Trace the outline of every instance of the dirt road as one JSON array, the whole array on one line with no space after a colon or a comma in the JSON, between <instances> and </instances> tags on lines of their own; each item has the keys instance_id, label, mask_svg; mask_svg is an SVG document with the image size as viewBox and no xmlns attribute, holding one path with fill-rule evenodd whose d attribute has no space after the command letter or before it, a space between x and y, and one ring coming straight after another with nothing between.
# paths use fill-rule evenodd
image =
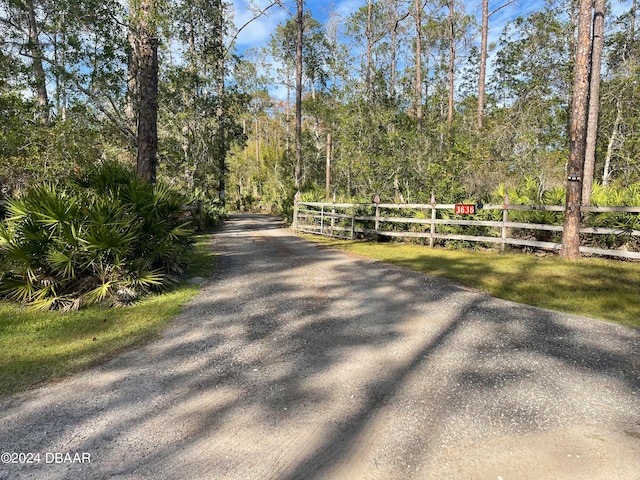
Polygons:
<instances>
[{"instance_id":1,"label":"dirt road","mask_svg":"<svg viewBox=\"0 0 640 480\"><path fill-rule=\"evenodd\" d=\"M271 217L244 215L233 217L213 239L219 265L216 274L158 342L120 356L106 364L4 402L0 416L0 478L77 479L474 479L508 480L545 479L640 479L640 332L597 321L545 311L495 299L448 282L324 248L298 238Z\"/></svg>"}]
</instances>

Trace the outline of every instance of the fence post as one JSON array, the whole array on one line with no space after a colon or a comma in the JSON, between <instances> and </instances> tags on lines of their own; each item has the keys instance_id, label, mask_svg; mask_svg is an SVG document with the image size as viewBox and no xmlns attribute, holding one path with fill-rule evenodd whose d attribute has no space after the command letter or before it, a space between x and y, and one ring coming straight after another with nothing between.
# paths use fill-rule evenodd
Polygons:
<instances>
[{"instance_id":1,"label":"fence post","mask_svg":"<svg viewBox=\"0 0 640 480\"><path fill-rule=\"evenodd\" d=\"M321 219L320 226L320 235L324 235L324 205L322 205L321 208L321 212L320 221Z\"/></svg>"},{"instance_id":2,"label":"fence post","mask_svg":"<svg viewBox=\"0 0 640 480\"><path fill-rule=\"evenodd\" d=\"M293 222L293 227L294 231L297 231L298 229L298 206L297 202L295 203L294 203Z\"/></svg>"},{"instance_id":3,"label":"fence post","mask_svg":"<svg viewBox=\"0 0 640 480\"><path fill-rule=\"evenodd\" d=\"M293 227L294 231L298 231L298 215L300 196L300 191L298 190L294 196L294 202L293 223Z\"/></svg>"},{"instance_id":4,"label":"fence post","mask_svg":"<svg viewBox=\"0 0 640 480\"><path fill-rule=\"evenodd\" d=\"M430 227L430 240L429 245L432 249L434 247L434 243L435 237L434 239L435 231L435 224L434 220L435 220L437 216L436 211L436 205L435 194L436 193L432 192L431 199L431 219L432 221Z\"/></svg>"},{"instance_id":5,"label":"fence post","mask_svg":"<svg viewBox=\"0 0 640 480\"><path fill-rule=\"evenodd\" d=\"M380 199L379 194L375 194L372 200L372 201L375 205L375 221L374 230L377 236L379 228L379 207Z\"/></svg>"},{"instance_id":6,"label":"fence post","mask_svg":"<svg viewBox=\"0 0 640 480\"><path fill-rule=\"evenodd\" d=\"M335 211L336 196L336 193L334 189L333 196L333 203L334 205L331 211L331 227L330 234L332 238L334 236L335 218L336 209Z\"/></svg>"},{"instance_id":7,"label":"fence post","mask_svg":"<svg viewBox=\"0 0 640 480\"><path fill-rule=\"evenodd\" d=\"M505 252L506 241L507 235L507 229L506 224L508 221L508 216L509 200L508 195L509 194L505 193L503 207L503 212L502 219L503 225L501 231L501 253Z\"/></svg>"},{"instance_id":8,"label":"fence post","mask_svg":"<svg viewBox=\"0 0 640 480\"><path fill-rule=\"evenodd\" d=\"M350 236L350 240L353 240L355 237L355 224L356 208L352 206L351 228Z\"/></svg>"}]
</instances>

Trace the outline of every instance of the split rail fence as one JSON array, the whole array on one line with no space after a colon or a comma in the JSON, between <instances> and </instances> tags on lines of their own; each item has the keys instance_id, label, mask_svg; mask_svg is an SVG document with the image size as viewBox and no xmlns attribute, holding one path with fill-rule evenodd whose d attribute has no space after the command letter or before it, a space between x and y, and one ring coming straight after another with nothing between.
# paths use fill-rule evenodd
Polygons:
<instances>
[{"instance_id":1,"label":"split rail fence","mask_svg":"<svg viewBox=\"0 0 640 480\"><path fill-rule=\"evenodd\" d=\"M522 230L562 232L563 225L509 221L509 213L515 211L537 211L564 212L564 206L492 205L480 206L484 211L501 210L501 220L476 220L473 215L452 215L456 209L456 204L408 204L296 202L294 206L293 227L296 231L332 237L353 239L360 235L367 237L373 236L428 239L432 248L437 240L478 242L499 244L502 252L509 245L549 250L560 250L561 243L537 240L535 233L522 236ZM640 230L623 228L582 227L579 233L594 235L613 235L640 238ZM640 252L581 246L580 253L640 260ZM582 207L581 211L588 214L609 213L627 213L640 214L640 206L632 207ZM446 232L442 226L471 227L490 227L482 229L484 234L475 235L471 232L454 232ZM439 218L438 212L443 211L457 218ZM521 235L511 236L513 231L519 231ZM401 211L407 215L401 217Z\"/></svg>"}]
</instances>

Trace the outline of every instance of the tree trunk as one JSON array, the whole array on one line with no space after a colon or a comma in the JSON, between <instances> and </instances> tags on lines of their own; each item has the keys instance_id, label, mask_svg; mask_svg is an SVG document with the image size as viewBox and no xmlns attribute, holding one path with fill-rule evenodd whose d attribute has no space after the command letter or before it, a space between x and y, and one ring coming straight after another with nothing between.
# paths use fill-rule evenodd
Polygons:
<instances>
[{"instance_id":1,"label":"tree trunk","mask_svg":"<svg viewBox=\"0 0 640 480\"><path fill-rule=\"evenodd\" d=\"M483 0L482 7L481 45L480 54L480 59L478 85L478 98L477 121L478 129L482 129L483 125L485 102L485 93L486 71L488 44L488 30L489 8L489 0Z\"/></svg>"},{"instance_id":2,"label":"tree trunk","mask_svg":"<svg viewBox=\"0 0 640 480\"><path fill-rule=\"evenodd\" d=\"M373 0L368 0L366 35L367 39L367 56L365 77L366 83L366 94L368 103L372 101L372 77L371 73L372 67L372 57L373 35L372 16L373 18Z\"/></svg>"},{"instance_id":3,"label":"tree trunk","mask_svg":"<svg viewBox=\"0 0 640 480\"><path fill-rule=\"evenodd\" d=\"M260 143L259 126L259 122L258 113L256 110L255 119L255 160L256 158L255 163L256 165L260 165Z\"/></svg>"},{"instance_id":4,"label":"tree trunk","mask_svg":"<svg viewBox=\"0 0 640 480\"><path fill-rule=\"evenodd\" d=\"M623 59L626 60L629 58L629 53L630 48L634 45L635 37L636 12L637 10L637 0L633 0L630 11L630 25L629 30L627 36L627 40L624 48Z\"/></svg>"},{"instance_id":5,"label":"tree trunk","mask_svg":"<svg viewBox=\"0 0 640 480\"><path fill-rule=\"evenodd\" d=\"M134 8L131 8L131 17L129 22L127 39L128 43L128 50L127 54L128 60L127 89L127 94L125 110L125 115L130 129L135 129L137 124L137 115L139 91L138 79L139 69L138 61L139 51L137 37L135 30L137 28Z\"/></svg>"},{"instance_id":6,"label":"tree trunk","mask_svg":"<svg viewBox=\"0 0 640 480\"><path fill-rule=\"evenodd\" d=\"M32 59L32 64L33 74L38 102L39 117L42 124L48 124L50 116L48 95L46 85L46 77L43 65L41 45L39 39L39 34L34 4L33 0L27 0L25 3L29 33L29 48Z\"/></svg>"},{"instance_id":7,"label":"tree trunk","mask_svg":"<svg viewBox=\"0 0 640 480\"><path fill-rule=\"evenodd\" d=\"M604 23L604 0L594 0L593 34L591 58L591 65L589 101L586 146L584 169L584 178L582 194L582 204L586 206L590 206L590 200L593 186L595 163L595 157L599 110L600 106L600 93L601 67L603 47Z\"/></svg>"},{"instance_id":8,"label":"tree trunk","mask_svg":"<svg viewBox=\"0 0 640 480\"><path fill-rule=\"evenodd\" d=\"M129 0L129 19L127 35L127 42L128 46L127 57L128 66L127 77L127 93L125 109L125 116L128 123L128 127L134 131L137 127L140 89L139 91L139 59L140 53L139 49L140 7L140 0Z\"/></svg>"},{"instance_id":9,"label":"tree trunk","mask_svg":"<svg viewBox=\"0 0 640 480\"><path fill-rule=\"evenodd\" d=\"M394 24L392 31L391 42L390 49L391 47L390 56L391 60L390 71L389 90L390 96L395 102L396 96L396 89L397 65L398 37L397 28Z\"/></svg>"},{"instance_id":10,"label":"tree trunk","mask_svg":"<svg viewBox=\"0 0 640 480\"><path fill-rule=\"evenodd\" d=\"M157 157L157 147L158 143L157 126L158 101L157 97L158 87L158 59L157 55L158 43L154 0L142 0L140 6L138 27L139 49L138 59L139 71L139 103L138 128L137 175L151 183L156 183Z\"/></svg>"},{"instance_id":11,"label":"tree trunk","mask_svg":"<svg viewBox=\"0 0 640 480\"><path fill-rule=\"evenodd\" d=\"M609 139L607 147L607 152L605 157L605 161L603 170L602 181L604 186L608 185L610 181L610 165L614 147L618 137L619 128L622 118L621 101L619 97L616 103L616 117L612 128L612 132Z\"/></svg>"},{"instance_id":12,"label":"tree trunk","mask_svg":"<svg viewBox=\"0 0 640 480\"><path fill-rule=\"evenodd\" d=\"M225 89L225 64L223 16L223 0L215 0L217 18L214 20L217 25L214 42L214 51L217 56L216 61L216 84L217 96L216 119L217 132L215 137L218 162L218 193L221 203L225 206L226 190L226 179L227 169L226 164L227 142L226 118L224 105Z\"/></svg>"},{"instance_id":13,"label":"tree trunk","mask_svg":"<svg viewBox=\"0 0 640 480\"><path fill-rule=\"evenodd\" d=\"M422 0L415 0L415 24L416 32L415 71L415 108L417 123L417 133L421 133L423 125L422 90L422 68L421 63L422 57L422 53L421 49L422 45L422 37L421 33L422 21Z\"/></svg>"},{"instance_id":14,"label":"tree trunk","mask_svg":"<svg viewBox=\"0 0 640 480\"><path fill-rule=\"evenodd\" d=\"M66 56L67 33L66 16L66 12L61 12L59 21L56 26L58 27L54 33L53 38L54 57L56 64L60 67L62 71L66 71L67 67ZM55 73L55 101L57 116L64 122L67 117L67 95L66 78L59 71Z\"/></svg>"},{"instance_id":15,"label":"tree trunk","mask_svg":"<svg viewBox=\"0 0 640 480\"><path fill-rule=\"evenodd\" d=\"M302 47L304 27L303 6L303 0L297 0L297 14L296 19L297 29L296 52L296 70L295 115L295 145L296 149L295 156L295 188L301 187L302 171L302 80L303 64L302 51Z\"/></svg>"},{"instance_id":16,"label":"tree trunk","mask_svg":"<svg viewBox=\"0 0 640 480\"><path fill-rule=\"evenodd\" d=\"M325 180L325 184L326 196L329 200L331 193L330 194L331 187L331 169L332 147L332 137L329 131L326 138L326 159Z\"/></svg>"},{"instance_id":17,"label":"tree trunk","mask_svg":"<svg viewBox=\"0 0 640 480\"><path fill-rule=\"evenodd\" d=\"M220 201L224 206L226 195L226 179L227 169L226 165L227 143L226 121L224 107L225 85L225 59L221 52L218 62L217 69L217 88L218 104L216 108L216 122L217 126L216 145L218 160L218 169L219 173L218 186L218 193Z\"/></svg>"},{"instance_id":18,"label":"tree trunk","mask_svg":"<svg viewBox=\"0 0 640 480\"><path fill-rule=\"evenodd\" d=\"M514 3L515 0L508 0L491 12L489 12L489 0L482 0L482 14L481 37L480 59L478 83L478 102L477 121L478 129L483 129L484 113L486 101L486 71L488 51L488 22L490 17L497 12Z\"/></svg>"},{"instance_id":19,"label":"tree trunk","mask_svg":"<svg viewBox=\"0 0 640 480\"><path fill-rule=\"evenodd\" d=\"M449 125L453 124L454 105L455 61L456 52L455 41L455 32L454 9L454 0L449 0L449 79L448 113L447 120Z\"/></svg>"},{"instance_id":20,"label":"tree trunk","mask_svg":"<svg viewBox=\"0 0 640 480\"><path fill-rule=\"evenodd\" d=\"M589 66L591 47L591 0L580 0L578 19L578 29L575 59L572 105L570 121L570 146L567 173L568 179L567 184L566 207L560 256L567 259L576 260L580 258L580 242L579 231L581 214L580 210L582 190L582 182L586 144L588 98L589 94Z\"/></svg>"}]
</instances>

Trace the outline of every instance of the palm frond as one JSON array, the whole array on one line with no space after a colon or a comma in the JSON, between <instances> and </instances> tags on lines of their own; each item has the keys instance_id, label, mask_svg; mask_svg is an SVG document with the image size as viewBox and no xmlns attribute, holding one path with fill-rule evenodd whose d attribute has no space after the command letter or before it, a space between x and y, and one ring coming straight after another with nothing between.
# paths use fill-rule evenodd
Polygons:
<instances>
[{"instance_id":1,"label":"palm frond","mask_svg":"<svg viewBox=\"0 0 640 480\"><path fill-rule=\"evenodd\" d=\"M94 289L90 290L83 295L83 299L89 304L98 303L102 302L104 299L111 295L114 286L114 282L110 281L105 282L100 284L96 287Z\"/></svg>"},{"instance_id":2,"label":"palm frond","mask_svg":"<svg viewBox=\"0 0 640 480\"><path fill-rule=\"evenodd\" d=\"M163 285L167 280L167 275L156 269L157 270L143 271L132 273L128 276L126 284L133 287L138 288L146 289Z\"/></svg>"},{"instance_id":3,"label":"palm frond","mask_svg":"<svg viewBox=\"0 0 640 480\"><path fill-rule=\"evenodd\" d=\"M57 249L51 249L47 255L47 261L53 270L65 279L69 279L72 280L76 278L75 272L75 264L73 257L70 253Z\"/></svg>"},{"instance_id":4,"label":"palm frond","mask_svg":"<svg viewBox=\"0 0 640 480\"><path fill-rule=\"evenodd\" d=\"M5 278L0 286L0 292L13 300L23 303L28 302L34 298L36 290L32 282L26 279L13 277L13 278Z\"/></svg>"}]
</instances>

